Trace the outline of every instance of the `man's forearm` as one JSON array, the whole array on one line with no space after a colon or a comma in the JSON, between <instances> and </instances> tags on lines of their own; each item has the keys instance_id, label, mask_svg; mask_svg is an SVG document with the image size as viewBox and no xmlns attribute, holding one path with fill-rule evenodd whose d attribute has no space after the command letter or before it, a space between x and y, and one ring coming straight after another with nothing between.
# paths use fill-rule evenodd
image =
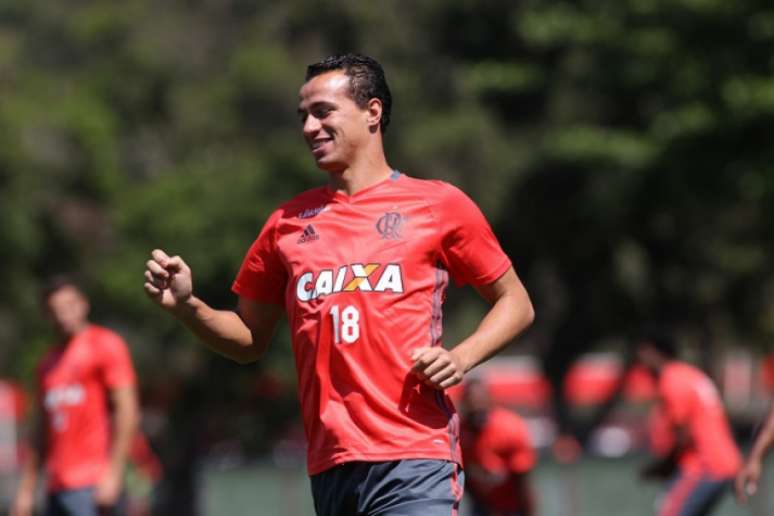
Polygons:
<instances>
[{"instance_id":1,"label":"man's forearm","mask_svg":"<svg viewBox=\"0 0 774 516\"><path fill-rule=\"evenodd\" d=\"M749 455L752 460L762 461L768 449L774 441L774 405L769 411L767 419L763 428L758 436L755 440Z\"/></svg>"},{"instance_id":2,"label":"man's forearm","mask_svg":"<svg viewBox=\"0 0 774 516\"><path fill-rule=\"evenodd\" d=\"M34 496L42 459L45 455L45 448L46 444L44 432L42 426L45 420L45 416L41 410L37 415L32 424L32 429L30 439L26 446L25 452L25 458L22 468L20 480L16 495L16 502L26 498L31 508L34 502Z\"/></svg>"},{"instance_id":3,"label":"man's forearm","mask_svg":"<svg viewBox=\"0 0 774 516\"><path fill-rule=\"evenodd\" d=\"M492 306L474 333L455 347L451 352L459 357L464 365L466 372L494 355L530 325L534 319L534 310L525 292L518 292L500 297Z\"/></svg>"},{"instance_id":4,"label":"man's forearm","mask_svg":"<svg viewBox=\"0 0 774 516\"><path fill-rule=\"evenodd\" d=\"M41 454L35 445L30 445L27 451L25 460L22 468L20 480L19 482L18 493L31 496L34 494L37 482Z\"/></svg>"},{"instance_id":5,"label":"man's forearm","mask_svg":"<svg viewBox=\"0 0 774 516\"><path fill-rule=\"evenodd\" d=\"M122 475L128 458L135 432L136 432L139 425L139 410L136 392L133 386L130 388L126 388L121 392L117 392L113 394L113 398L115 405L113 417L113 427L114 429L110 454L110 466L117 475Z\"/></svg>"},{"instance_id":6,"label":"man's forearm","mask_svg":"<svg viewBox=\"0 0 774 516\"><path fill-rule=\"evenodd\" d=\"M247 363L257 360L265 351L268 345L268 338L257 342L250 330L237 313L229 310L215 310L199 299L193 296L183 307L175 311L175 315L210 349L239 363Z\"/></svg>"}]
</instances>

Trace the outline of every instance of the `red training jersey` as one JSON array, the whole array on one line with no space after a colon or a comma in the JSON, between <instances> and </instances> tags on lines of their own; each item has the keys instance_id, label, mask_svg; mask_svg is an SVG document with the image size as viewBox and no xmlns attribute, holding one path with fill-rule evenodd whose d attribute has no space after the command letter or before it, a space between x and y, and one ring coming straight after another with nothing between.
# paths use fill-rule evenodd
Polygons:
<instances>
[{"instance_id":1,"label":"red training jersey","mask_svg":"<svg viewBox=\"0 0 774 516\"><path fill-rule=\"evenodd\" d=\"M733 439L723 405L715 385L706 374L689 364L674 361L667 364L661 372L658 383L658 390L664 412L672 425L685 427L690 439L690 446L678 458L680 468L687 473L707 474L716 478L727 478L735 475L741 466L741 456Z\"/></svg>"},{"instance_id":2,"label":"red training jersey","mask_svg":"<svg viewBox=\"0 0 774 516\"><path fill-rule=\"evenodd\" d=\"M524 503L515 489L514 476L523 474L531 470L536 462L536 455L532 445L527 426L522 418L517 414L501 408L495 408L490 411L483 428L476 430L464 424L462 428L462 446L465 468L467 489L478 502L494 512L515 513L521 511Z\"/></svg>"},{"instance_id":3,"label":"red training jersey","mask_svg":"<svg viewBox=\"0 0 774 516\"><path fill-rule=\"evenodd\" d=\"M134 385L136 380L128 349L123 339L111 330L93 325L71 338L64 346L52 348L43 358L38 369L40 401L44 410L47 445L45 461L49 491L55 491L80 488L95 485L108 465L110 440L109 390Z\"/></svg>"},{"instance_id":4,"label":"red training jersey","mask_svg":"<svg viewBox=\"0 0 774 516\"><path fill-rule=\"evenodd\" d=\"M676 438L672 424L664 409L659 403L650 408L647 418L647 430L650 452L657 457L664 458L670 454L676 443Z\"/></svg>"},{"instance_id":5,"label":"red training jersey","mask_svg":"<svg viewBox=\"0 0 774 516\"><path fill-rule=\"evenodd\" d=\"M284 304L290 325L308 450L308 470L311 475L348 461L381 461L414 458L440 459L461 462L458 438L458 416L446 393L425 386L411 372L411 351L418 347L442 345L441 309L450 274L459 284L483 285L495 281L512 266L478 207L461 191L445 182L414 179L396 172L390 178L350 196L323 186L301 194L274 211L248 252L232 288L239 295L259 302Z\"/></svg>"}]
</instances>

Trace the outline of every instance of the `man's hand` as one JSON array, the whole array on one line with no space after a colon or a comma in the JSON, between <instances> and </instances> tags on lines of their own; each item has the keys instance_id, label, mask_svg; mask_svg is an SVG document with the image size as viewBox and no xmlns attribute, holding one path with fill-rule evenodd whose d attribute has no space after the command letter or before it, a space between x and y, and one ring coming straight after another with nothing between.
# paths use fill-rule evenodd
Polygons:
<instances>
[{"instance_id":1,"label":"man's hand","mask_svg":"<svg viewBox=\"0 0 774 516\"><path fill-rule=\"evenodd\" d=\"M185 262L178 256L169 257L164 251L157 249L151 253L152 259L146 262L145 281L144 287L146 294L160 306L169 311L174 311L183 306L192 296L192 277L191 270Z\"/></svg>"},{"instance_id":2,"label":"man's hand","mask_svg":"<svg viewBox=\"0 0 774 516\"><path fill-rule=\"evenodd\" d=\"M437 389L445 389L461 382L465 373L465 369L461 360L452 353L440 346L435 347L426 347L418 348L412 351L411 356L413 363L412 371L428 386Z\"/></svg>"},{"instance_id":3,"label":"man's hand","mask_svg":"<svg viewBox=\"0 0 774 516\"><path fill-rule=\"evenodd\" d=\"M674 457L668 456L648 463L638 471L642 480L666 480L673 476L677 469L678 465Z\"/></svg>"},{"instance_id":4,"label":"man's hand","mask_svg":"<svg viewBox=\"0 0 774 516\"><path fill-rule=\"evenodd\" d=\"M94 499L98 506L103 507L111 507L116 504L121 493L122 485L122 477L121 473L114 470L114 468L109 468L107 473L102 477L96 486L94 494Z\"/></svg>"},{"instance_id":5,"label":"man's hand","mask_svg":"<svg viewBox=\"0 0 774 516\"><path fill-rule=\"evenodd\" d=\"M10 516L33 516L34 500L34 495L26 490L22 490L17 494L10 512Z\"/></svg>"},{"instance_id":6,"label":"man's hand","mask_svg":"<svg viewBox=\"0 0 774 516\"><path fill-rule=\"evenodd\" d=\"M738 474L735 480L735 492L737 499L740 503L747 503L748 496L752 496L757 492L758 484L761 474L761 465L760 461L754 460L749 460Z\"/></svg>"}]
</instances>

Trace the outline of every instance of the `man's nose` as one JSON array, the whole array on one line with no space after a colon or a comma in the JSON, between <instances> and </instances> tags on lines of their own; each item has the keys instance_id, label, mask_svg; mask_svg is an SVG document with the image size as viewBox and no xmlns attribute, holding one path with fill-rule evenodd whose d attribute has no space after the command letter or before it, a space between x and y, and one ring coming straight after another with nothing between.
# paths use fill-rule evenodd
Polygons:
<instances>
[{"instance_id":1,"label":"man's nose","mask_svg":"<svg viewBox=\"0 0 774 516\"><path fill-rule=\"evenodd\" d=\"M313 134L319 131L321 127L320 121L315 116L310 115L305 118L303 129L304 134L309 135Z\"/></svg>"}]
</instances>

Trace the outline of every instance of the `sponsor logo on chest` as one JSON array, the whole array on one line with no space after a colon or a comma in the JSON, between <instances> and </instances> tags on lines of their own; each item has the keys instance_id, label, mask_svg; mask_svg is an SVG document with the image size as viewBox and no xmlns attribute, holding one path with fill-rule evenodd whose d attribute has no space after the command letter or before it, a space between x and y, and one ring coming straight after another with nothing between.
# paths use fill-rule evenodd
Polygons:
<instances>
[{"instance_id":1,"label":"sponsor logo on chest","mask_svg":"<svg viewBox=\"0 0 774 516\"><path fill-rule=\"evenodd\" d=\"M46 392L44 402L45 407L49 410L53 410L63 406L74 406L79 405L84 402L85 396L85 390L81 384L71 384L52 388Z\"/></svg>"},{"instance_id":2,"label":"sponsor logo on chest","mask_svg":"<svg viewBox=\"0 0 774 516\"><path fill-rule=\"evenodd\" d=\"M298 301L307 302L322 296L354 291L387 293L404 293L402 270L400 264L391 263L387 264L373 263L363 264L357 263L329 269L325 269L315 272L306 272L298 277L296 283L296 293Z\"/></svg>"}]
</instances>

